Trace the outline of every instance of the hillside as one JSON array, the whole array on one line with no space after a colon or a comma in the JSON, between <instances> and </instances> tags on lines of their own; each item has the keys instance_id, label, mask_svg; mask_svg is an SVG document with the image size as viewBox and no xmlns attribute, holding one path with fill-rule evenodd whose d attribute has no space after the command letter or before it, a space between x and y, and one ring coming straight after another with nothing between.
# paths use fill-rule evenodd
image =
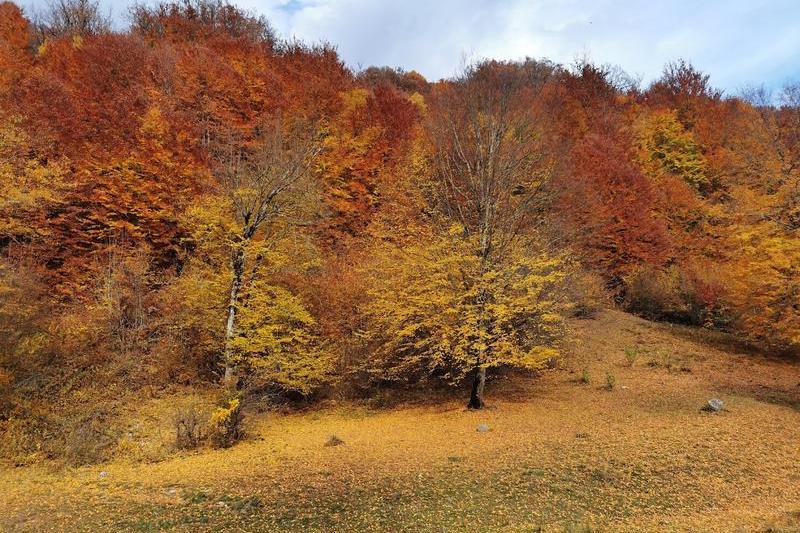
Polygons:
<instances>
[{"instance_id":1,"label":"hillside","mask_svg":"<svg viewBox=\"0 0 800 533\"><path fill-rule=\"evenodd\" d=\"M650 63L647 79L585 54L572 60L539 46L462 61L446 78L425 78L416 62L360 66L332 41L290 37L272 25L298 9L353 14L321 5L334 0L277 2L251 10L226 0L133 0L124 22L104 14L106 0L31 0L31 6L0 0L0 530L25 531L767 531L800 532L800 77L766 78L731 92L700 54L688 53ZM391 32L359 22L370 34L368 49L384 47ZM514 42L482 15L474 17L496 38ZM450 45L438 35L425 56L437 57ZM738 72L747 60L732 48L725 54ZM755 55L775 59L768 38ZM678 5L675 20L700 20ZM602 8L615 18L630 19L628 10ZM476 34L459 29L465 43L478 42ZM420 48L416 34L401 48ZM393 13L375 0L370 10Z\"/></svg>"},{"instance_id":2,"label":"hillside","mask_svg":"<svg viewBox=\"0 0 800 533\"><path fill-rule=\"evenodd\" d=\"M488 409L466 412L463 397L378 409L351 403L329 403L304 413L247 414L248 439L227 451L202 450L149 463L122 461L68 470L46 464L0 470L0 528L4 531L703 531L800 531L800 364L740 350L724 336L695 329L653 323L616 311L605 311L597 319L572 321L570 351L556 368L536 377L510 377L488 383ZM131 419L160 419L166 426L178 396L132 406ZM725 410L714 415L699 410L713 396L725 401ZM344 442L339 446L325 446L332 434ZM607 374L614 375L613 390L606 390ZM625 349L637 355L630 368ZM480 424L488 424L489 432L475 431ZM585 368L589 384L580 382Z\"/></svg>"}]
</instances>

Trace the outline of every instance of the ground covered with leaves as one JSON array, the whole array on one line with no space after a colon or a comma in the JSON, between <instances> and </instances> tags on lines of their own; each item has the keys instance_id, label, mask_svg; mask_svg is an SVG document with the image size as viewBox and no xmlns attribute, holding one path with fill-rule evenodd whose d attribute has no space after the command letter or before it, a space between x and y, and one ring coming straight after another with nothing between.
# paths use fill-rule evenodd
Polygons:
<instances>
[{"instance_id":1,"label":"ground covered with leaves","mask_svg":"<svg viewBox=\"0 0 800 533\"><path fill-rule=\"evenodd\" d=\"M800 364L739 349L722 336L682 327L654 324L612 310L595 319L573 322L570 352L558 367L535 378L509 377L492 381L488 390L489 408L481 412L465 411L463 398L377 409L341 402L306 413L249 415L249 438L231 449L178 454L156 462L119 461L75 469L44 465L0 469L0 531L555 531L647 531L800 532ZM726 408L717 414L700 410L712 396L723 400ZM489 431L476 431L484 423Z\"/></svg>"}]
</instances>

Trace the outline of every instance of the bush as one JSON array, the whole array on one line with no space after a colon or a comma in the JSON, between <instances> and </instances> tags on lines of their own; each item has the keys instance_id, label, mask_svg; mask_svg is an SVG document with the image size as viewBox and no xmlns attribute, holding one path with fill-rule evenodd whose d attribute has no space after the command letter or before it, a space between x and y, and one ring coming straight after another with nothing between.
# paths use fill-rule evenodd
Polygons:
<instances>
[{"instance_id":1,"label":"bush","mask_svg":"<svg viewBox=\"0 0 800 533\"><path fill-rule=\"evenodd\" d=\"M111 449L117 440L110 429L107 413L100 411L93 411L74 418L64 420L62 429L63 435L63 446L60 454L68 464L79 466L93 464L107 460Z\"/></svg>"},{"instance_id":2,"label":"bush","mask_svg":"<svg viewBox=\"0 0 800 533\"><path fill-rule=\"evenodd\" d=\"M712 271L701 274L674 266L663 269L649 265L640 268L626 278L625 305L628 310L651 320L666 320L695 325L711 327L724 327L729 320L720 300L724 290Z\"/></svg>"},{"instance_id":3,"label":"bush","mask_svg":"<svg viewBox=\"0 0 800 533\"><path fill-rule=\"evenodd\" d=\"M611 391L615 388L616 380L615 376L611 373L607 373L606 376L605 389L609 391Z\"/></svg>"},{"instance_id":4,"label":"bush","mask_svg":"<svg viewBox=\"0 0 800 533\"><path fill-rule=\"evenodd\" d=\"M680 290L680 278L677 269L672 268L663 270L648 265L637 270L626 279L625 304L628 310L653 320L664 319L670 316L681 315L683 311L679 294Z\"/></svg>"},{"instance_id":5,"label":"bush","mask_svg":"<svg viewBox=\"0 0 800 533\"><path fill-rule=\"evenodd\" d=\"M175 444L178 449L194 449L201 443L203 436L203 428L207 422L207 417L202 414L199 410L192 406L185 408L179 409L176 414L174 419L175 427Z\"/></svg>"},{"instance_id":6,"label":"bush","mask_svg":"<svg viewBox=\"0 0 800 533\"><path fill-rule=\"evenodd\" d=\"M568 299L571 304L571 310L572 316L580 318L593 318L604 308L608 306L610 299L605 287L605 282L601 276L593 272L578 270L573 273L569 276L565 285Z\"/></svg>"},{"instance_id":7,"label":"bush","mask_svg":"<svg viewBox=\"0 0 800 533\"><path fill-rule=\"evenodd\" d=\"M18 417L12 416L6 419L0 419L0 458L17 466L31 464L42 458L43 452L41 444L45 439L49 438L49 429L45 422L32 416Z\"/></svg>"},{"instance_id":8,"label":"bush","mask_svg":"<svg viewBox=\"0 0 800 533\"><path fill-rule=\"evenodd\" d=\"M638 356L639 349L636 347L626 347L624 350L626 360L629 367L633 367L634 364Z\"/></svg>"},{"instance_id":9,"label":"bush","mask_svg":"<svg viewBox=\"0 0 800 533\"><path fill-rule=\"evenodd\" d=\"M210 440L213 446L217 448L226 448L231 446L240 440L244 437L244 431L242 425L244 417L242 411L241 401L237 398L227 400L222 406L216 408L212 414L209 423Z\"/></svg>"}]
</instances>

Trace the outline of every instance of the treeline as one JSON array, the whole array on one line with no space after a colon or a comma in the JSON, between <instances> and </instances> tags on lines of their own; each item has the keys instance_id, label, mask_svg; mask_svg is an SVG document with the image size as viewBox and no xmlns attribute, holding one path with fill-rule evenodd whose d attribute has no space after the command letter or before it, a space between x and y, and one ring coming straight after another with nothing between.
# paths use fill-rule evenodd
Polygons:
<instances>
[{"instance_id":1,"label":"treeline","mask_svg":"<svg viewBox=\"0 0 800 533\"><path fill-rule=\"evenodd\" d=\"M588 314L609 300L648 317L732 331L760 347L791 352L800 349L800 84L789 85L776 95L759 88L734 97L713 89L707 76L681 60L666 66L661 78L644 88L618 69L582 62L568 67L544 60L480 61L456 78L430 83L417 73L373 66L357 74L345 67L333 47L280 40L266 20L216 0L193 0L132 8L130 29L114 32L89 0L60 0L32 22L14 3L0 3L0 419L29 447L70 421L37 424L49 404L76 405L86 390L120 391L174 384L221 384L239 394L301 400L336 391L364 395L382 385L471 384L470 407L481 408L486 374L509 368L538 369L559 355L568 314Z\"/></svg>"}]
</instances>

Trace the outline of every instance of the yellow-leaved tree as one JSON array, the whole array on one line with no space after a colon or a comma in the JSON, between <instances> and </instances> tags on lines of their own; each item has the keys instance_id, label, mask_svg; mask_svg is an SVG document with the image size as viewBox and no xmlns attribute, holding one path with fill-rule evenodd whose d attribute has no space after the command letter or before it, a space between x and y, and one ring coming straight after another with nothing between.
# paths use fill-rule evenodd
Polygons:
<instances>
[{"instance_id":1,"label":"yellow-leaved tree","mask_svg":"<svg viewBox=\"0 0 800 533\"><path fill-rule=\"evenodd\" d=\"M275 228L268 238L255 238L246 243L242 254L253 258L241 275L241 289L237 296L235 331L229 341L225 364L236 367L248 386L273 388L281 392L308 394L329 379L333 361L318 335L316 321L309 311L302 296L282 280L288 276L302 276L319 264L318 254L310 242L293 232L279 232ZM216 364L221 347L226 345L225 321L221 320L229 306L230 289L234 276L230 263L231 253L237 253L243 243L231 242L241 230L226 205L230 200L224 197L212 196L188 211L185 223L192 231L193 255L180 274L162 293L165 307L170 310L169 326L173 339L190 351L185 357L193 357L199 365L213 368Z\"/></svg>"},{"instance_id":2,"label":"yellow-leaved tree","mask_svg":"<svg viewBox=\"0 0 800 533\"><path fill-rule=\"evenodd\" d=\"M762 89L752 90L746 95L749 101L739 103L739 127L731 138L732 151L742 154L735 165L727 192L723 222L726 226L725 243L727 284L726 299L733 315L733 326L751 341L771 349L800 351L800 134L800 84L789 84L778 97L779 106L772 105L772 97Z\"/></svg>"},{"instance_id":3,"label":"yellow-leaved tree","mask_svg":"<svg viewBox=\"0 0 800 533\"><path fill-rule=\"evenodd\" d=\"M165 305L172 310L170 325L174 338L185 339L193 346L191 357L210 367L217 366L220 352L227 385L234 386L234 371L248 386L307 395L329 379L333 361L320 338L316 321L308 309L303 296L289 280L300 278L319 265L319 256L315 247L298 223L316 209L316 196L310 191L307 176L310 159L317 152L311 140L287 141L278 130L265 140L261 139L251 148L232 148L221 160L221 192L207 196L186 212L184 226L191 232L191 256L181 273L163 293Z\"/></svg>"},{"instance_id":4,"label":"yellow-leaved tree","mask_svg":"<svg viewBox=\"0 0 800 533\"><path fill-rule=\"evenodd\" d=\"M686 130L679 120L675 111L658 111L643 115L636 125L636 138L640 153L639 157L643 168L648 175L656 178L665 174L678 177L699 191L705 191L712 185L706 169L706 163L700 147L691 132Z\"/></svg>"},{"instance_id":5,"label":"yellow-leaved tree","mask_svg":"<svg viewBox=\"0 0 800 533\"><path fill-rule=\"evenodd\" d=\"M736 326L752 340L764 346L800 350L800 237L787 234L770 222L762 222L748 226L742 226L731 238L736 251L730 265L730 288L728 297L735 312Z\"/></svg>"},{"instance_id":6,"label":"yellow-leaved tree","mask_svg":"<svg viewBox=\"0 0 800 533\"><path fill-rule=\"evenodd\" d=\"M56 161L42 162L30 155L29 138L20 127L18 117L0 117L0 245L17 244L27 244L43 236L46 231L43 221L49 208L59 203L67 187L64 179L65 171L64 164Z\"/></svg>"},{"instance_id":7,"label":"yellow-leaved tree","mask_svg":"<svg viewBox=\"0 0 800 533\"><path fill-rule=\"evenodd\" d=\"M244 296L249 293L251 301L258 287L253 282L261 280L262 270L270 267L272 256L282 243L299 236L299 232L293 231L304 214L314 209L307 209L314 196L314 182L311 170L321 150L320 133L318 125L300 120L284 120L279 117L261 124L247 132L228 131L220 134L213 151L215 156L214 173L220 186L223 198L221 215L225 218L228 231L223 234L224 246L228 249L229 265L231 277L227 311L223 357L225 382L230 385L234 382L237 363L240 359L242 333L237 323Z\"/></svg>"},{"instance_id":8,"label":"yellow-leaved tree","mask_svg":"<svg viewBox=\"0 0 800 533\"><path fill-rule=\"evenodd\" d=\"M475 251L478 246L477 237L464 235L462 227L454 225L443 231L420 229L415 240L404 245L387 242L377 247L366 273L371 281L367 302L363 309L368 325L365 335L374 351L365 368L374 379L414 383L437 380L456 385L475 369L476 359L480 354L482 369L504 367L536 370L546 361L558 355L557 346L564 329L561 288L565 275L562 260L540 252L538 246L518 246L507 257L487 268Z\"/></svg>"},{"instance_id":9,"label":"yellow-leaved tree","mask_svg":"<svg viewBox=\"0 0 800 533\"><path fill-rule=\"evenodd\" d=\"M467 68L463 75L432 95L425 111L425 137L428 147L427 158L413 157L411 168L417 175L408 195L428 204L420 208L422 223L390 226L373 253L371 298L364 308L369 319L366 334L376 352L369 369L380 378L420 381L429 374L455 384L472 372L472 387L468 407L482 409L487 370L502 366L532 369L556 354L563 323L557 290L564 276L560 259L550 256L537 239L547 202L546 185L552 173L540 141L541 134L531 110L532 89L529 81L508 63L487 62Z\"/></svg>"}]
</instances>

